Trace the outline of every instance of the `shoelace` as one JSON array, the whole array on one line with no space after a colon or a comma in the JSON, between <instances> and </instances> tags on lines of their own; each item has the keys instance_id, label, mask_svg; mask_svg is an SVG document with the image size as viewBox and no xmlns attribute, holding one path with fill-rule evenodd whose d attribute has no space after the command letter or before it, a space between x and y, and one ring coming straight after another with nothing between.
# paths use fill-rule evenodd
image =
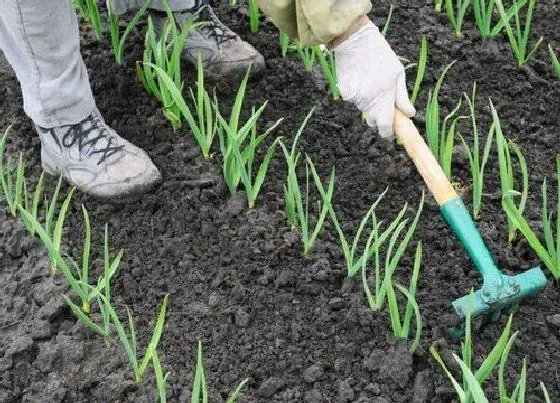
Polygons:
<instances>
[{"instance_id":1,"label":"shoelace","mask_svg":"<svg viewBox=\"0 0 560 403\"><path fill-rule=\"evenodd\" d=\"M194 7L189 10L192 12L196 12L200 10L198 21L202 21L206 23L199 29L202 31L215 38L218 44L237 38L237 35L232 32L215 16L210 7L208 0L196 0Z\"/></svg>"},{"instance_id":2,"label":"shoelace","mask_svg":"<svg viewBox=\"0 0 560 403\"><path fill-rule=\"evenodd\" d=\"M80 153L82 153L85 147L89 147L85 154L89 157L95 154L102 154L96 165L100 165L110 157L123 149L125 145L113 145L114 137L109 134L107 128L102 124L97 116L92 114L77 124L68 126L68 131L62 136L62 143L60 143L54 132L54 129L49 129L39 128L44 132L49 132L59 145L69 148L73 146L77 143ZM107 141L107 145L97 149L95 147L99 141L104 139ZM90 134L98 129L98 135L89 139ZM86 123L89 123L89 127L85 128Z\"/></svg>"}]
</instances>

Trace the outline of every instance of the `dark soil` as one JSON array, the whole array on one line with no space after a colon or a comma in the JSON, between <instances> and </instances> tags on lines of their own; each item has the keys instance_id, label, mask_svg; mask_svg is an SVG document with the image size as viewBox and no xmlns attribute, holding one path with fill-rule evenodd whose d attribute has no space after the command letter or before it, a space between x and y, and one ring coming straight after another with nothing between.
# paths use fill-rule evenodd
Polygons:
<instances>
[{"instance_id":1,"label":"dark soil","mask_svg":"<svg viewBox=\"0 0 560 403\"><path fill-rule=\"evenodd\" d=\"M82 50L98 105L107 120L120 134L146 150L164 174L163 185L135 202L111 204L79 194L72 203L65 239L69 253L79 256L82 227L80 204L88 206L98 247L105 223L109 223L112 249L125 249L125 258L114 284L114 301L122 314L126 304L137 319L141 347L145 346L162 297L170 293L167 323L159 351L168 379L169 402L189 402L197 340L204 343L206 376L213 402L223 402L241 379L251 379L240 402L451 402L455 397L450 383L426 351L434 342L445 357L460 350L460 344L448 338L445 319L452 313L451 302L480 284L479 277L431 200L427 203L414 241L423 240L424 254L418 299L424 322L422 346L413 357L402 343L394 343L387 312L372 313L366 305L360 281L348 278L334 228L327 226L310 257L303 257L297 233L289 231L283 212L282 187L286 169L279 153L273 162L256 210L248 211L242 194L231 198L222 182L219 161L204 162L187 131L175 135L162 117L158 103L147 94L134 75L134 62L141 57L143 38L141 27L131 36L124 67L114 65L107 38L98 43L84 27ZM1 211L0 234L0 402L156 402L153 377L149 374L141 387L136 385L117 337L104 341L76 322L59 295L66 290L62 277L51 277L46 253L40 242L29 237L21 225ZM330 100L323 81L305 72L297 57L280 58L275 27L265 22L258 35L248 34L245 16L223 4L219 14L267 57L267 73L249 83L246 109L269 100L262 125L285 117L278 133L290 138L313 105L317 110L300 142L303 150L311 156L323 178L336 166L335 208L348 231L353 231L370 205L386 187L390 187L378 215L392 218L406 201L415 209L425 186L403 150L381 140L361 122L353 106ZM440 95L444 113L478 82L481 131L488 132L490 117L487 98L491 97L501 116L505 133L521 146L529 163L531 195L527 214L530 220L539 220L541 179L554 176L554 157L560 150L557 132L560 126L560 81L553 77L544 45L528 67L518 68L504 37L483 44L468 15L464 40L454 39L444 14L436 15L428 1L396 7L388 36L398 54L415 61L421 34L427 35L430 48L429 67L418 110L424 109L427 91L446 64L457 58ZM560 401L559 367L560 351L559 289L551 280L545 292L523 304L514 317L514 329L520 332L510 359L510 385L518 376L523 358L527 358L529 374L528 401L542 402L538 381L546 382L552 401ZM524 240L508 246L504 214L501 210L496 159L493 155L488 168L480 229L500 266L514 274L539 263ZM24 115L18 82L5 62L0 63L0 130L13 123L11 152L24 151L28 162L28 177L38 178L40 171L40 146L30 120ZM534 37L542 35L560 48L560 8L555 0L538 3L534 24ZM485 328L474 338L477 357L484 357L496 342L506 318ZM470 183L465 157L458 155L453 171L458 181ZM219 99L225 109L233 102L232 86L219 84ZM396 275L407 284L412 260L410 251ZM382 25L389 8L381 3L372 18ZM490 382L489 400L497 401L495 383Z\"/></svg>"}]
</instances>

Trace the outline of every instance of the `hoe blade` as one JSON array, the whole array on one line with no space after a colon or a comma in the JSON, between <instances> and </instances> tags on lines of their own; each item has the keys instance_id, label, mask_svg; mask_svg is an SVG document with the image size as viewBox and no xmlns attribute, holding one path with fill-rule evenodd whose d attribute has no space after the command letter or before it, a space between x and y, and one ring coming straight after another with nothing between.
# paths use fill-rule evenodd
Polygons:
<instances>
[{"instance_id":1,"label":"hoe blade","mask_svg":"<svg viewBox=\"0 0 560 403\"><path fill-rule=\"evenodd\" d=\"M503 276L503 282L504 286L499 288L497 293L492 294L487 292L484 285L481 289L474 292L472 300L472 318L493 315L503 310L507 311L517 306L522 299L538 294L546 287L547 281L543 272L538 266L523 273L513 276ZM456 313L461 319L465 318L469 308L470 294L455 300L453 304Z\"/></svg>"}]
</instances>

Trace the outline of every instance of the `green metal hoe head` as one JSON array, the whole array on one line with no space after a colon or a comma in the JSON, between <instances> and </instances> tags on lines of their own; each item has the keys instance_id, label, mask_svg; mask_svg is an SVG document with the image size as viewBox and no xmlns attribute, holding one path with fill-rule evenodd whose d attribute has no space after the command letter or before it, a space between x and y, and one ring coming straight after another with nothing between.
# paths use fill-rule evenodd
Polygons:
<instances>
[{"instance_id":1,"label":"green metal hoe head","mask_svg":"<svg viewBox=\"0 0 560 403\"><path fill-rule=\"evenodd\" d=\"M458 196L441 206L442 215L450 225L465 248L474 265L483 278L483 285L481 289L474 292L471 300L471 294L453 301L453 306L459 320L463 322L466 315L470 313L475 327L481 323L484 317L488 317L495 322L503 310L511 311L516 308L522 299L536 295L546 287L547 281L543 272L538 266L523 273L513 276L502 273L494 261L466 207ZM456 329L451 329L452 335L460 335Z\"/></svg>"},{"instance_id":2,"label":"green metal hoe head","mask_svg":"<svg viewBox=\"0 0 560 403\"><path fill-rule=\"evenodd\" d=\"M522 299L533 296L539 293L546 287L547 281L543 272L538 266L523 273L514 276L510 276L502 274L498 277L493 276L486 280L481 289L473 292L472 303L470 295L465 296L455 300L453 304L456 313L461 319L465 318L470 309L472 310L471 314L473 319L484 317L490 317L494 322L504 310L510 311L518 306Z\"/></svg>"}]
</instances>

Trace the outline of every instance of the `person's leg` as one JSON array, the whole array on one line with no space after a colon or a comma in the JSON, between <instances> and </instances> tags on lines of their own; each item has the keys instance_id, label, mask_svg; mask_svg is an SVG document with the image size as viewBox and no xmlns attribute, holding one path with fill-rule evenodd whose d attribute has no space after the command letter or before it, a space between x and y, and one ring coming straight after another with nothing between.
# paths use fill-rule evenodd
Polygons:
<instances>
[{"instance_id":1,"label":"person's leg","mask_svg":"<svg viewBox=\"0 0 560 403\"><path fill-rule=\"evenodd\" d=\"M145 152L120 137L105 123L95 105L90 86L87 71L79 52L79 34L75 10L70 0L2 0L0 11L0 46L16 73L22 89L25 111L34 122L41 141L41 157L43 167L48 174L60 175L83 191L101 197L121 197L147 190L160 179L160 174Z\"/></svg>"},{"instance_id":2,"label":"person's leg","mask_svg":"<svg viewBox=\"0 0 560 403\"><path fill-rule=\"evenodd\" d=\"M38 125L45 127L52 127L77 123L91 113L96 106L91 91L87 71L79 51L79 35L76 15L70 1L34 0L2 0L0 11L0 47L15 71L21 86L24 100L24 109L28 116Z\"/></svg>"}]
</instances>

